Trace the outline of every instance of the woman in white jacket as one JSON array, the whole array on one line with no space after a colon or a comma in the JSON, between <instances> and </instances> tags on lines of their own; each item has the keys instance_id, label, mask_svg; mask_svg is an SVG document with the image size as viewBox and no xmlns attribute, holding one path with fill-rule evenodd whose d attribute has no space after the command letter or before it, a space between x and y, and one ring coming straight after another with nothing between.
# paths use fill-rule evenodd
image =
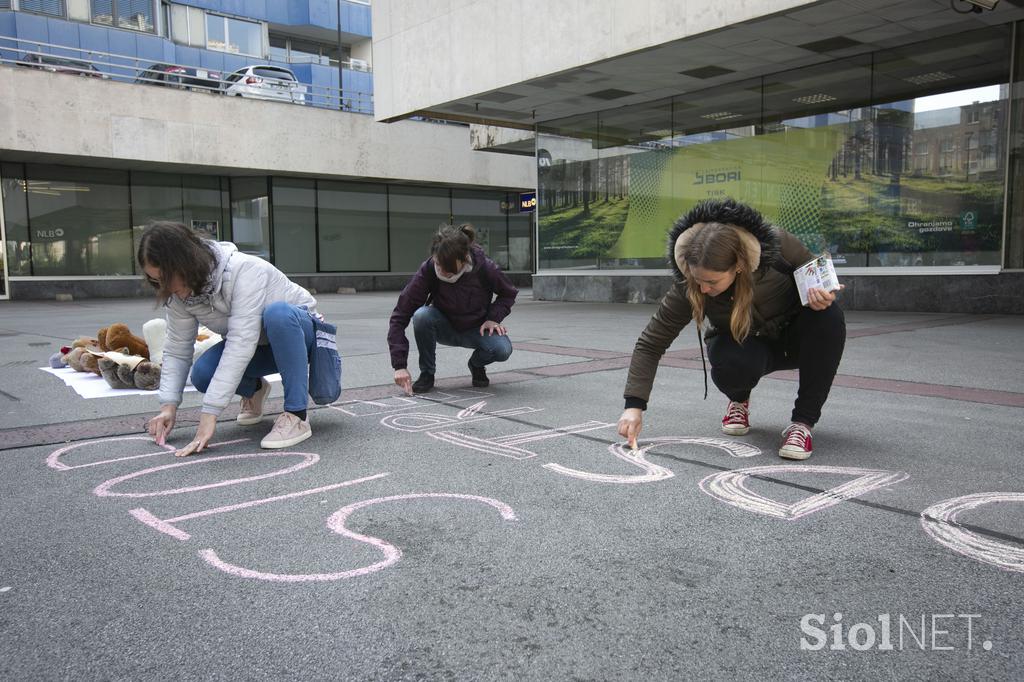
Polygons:
<instances>
[{"instance_id":1,"label":"woman in white jacket","mask_svg":"<svg viewBox=\"0 0 1024 682\"><path fill-rule=\"evenodd\" d=\"M284 389L284 411L261 443L262 448L287 448L312 436L306 413L308 398L308 358L316 343L311 315L316 313L316 300L304 289L289 280L281 271L262 259L239 252L233 243L204 240L186 226L171 222L156 222L147 227L140 239L136 259L166 310L167 329L159 394L161 410L148 424L148 431L161 446L173 428L190 367L194 386L205 394L196 438L175 454L183 457L205 449L215 432L217 417L237 393L243 398L237 421L242 425L260 422L270 386L263 377L280 372ZM194 339L201 323L225 339L202 355L192 368Z\"/></svg>"}]
</instances>

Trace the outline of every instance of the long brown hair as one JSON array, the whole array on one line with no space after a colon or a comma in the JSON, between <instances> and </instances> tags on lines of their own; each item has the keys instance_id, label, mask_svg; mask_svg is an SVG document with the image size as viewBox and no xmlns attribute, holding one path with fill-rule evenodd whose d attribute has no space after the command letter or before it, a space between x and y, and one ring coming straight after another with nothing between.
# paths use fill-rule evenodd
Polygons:
<instances>
[{"instance_id":1,"label":"long brown hair","mask_svg":"<svg viewBox=\"0 0 1024 682\"><path fill-rule=\"evenodd\" d=\"M475 229L471 223L462 223L456 227L450 224L442 224L434 236L431 247L431 255L445 272L455 274L459 268L458 263L466 261L469 255L470 247L475 240L476 234Z\"/></svg>"},{"instance_id":2,"label":"long brown hair","mask_svg":"<svg viewBox=\"0 0 1024 682\"><path fill-rule=\"evenodd\" d=\"M160 269L160 281L145 276L146 281L155 289L158 299L165 300L171 296L171 284L176 274L196 295L204 288L209 280L216 262L215 257L206 240L200 237L192 230L180 223L169 221L154 221L147 226L140 237L137 253L137 261L141 270L148 265Z\"/></svg>"},{"instance_id":3,"label":"long brown hair","mask_svg":"<svg viewBox=\"0 0 1024 682\"><path fill-rule=\"evenodd\" d=\"M686 278L687 288L686 294L691 306L694 320L699 324L703 323L705 308L705 297L691 272L694 267L716 272L728 272L737 271L733 292L733 304L730 317L730 328L733 338L741 344L749 334L752 323L753 282L752 271L759 264L751 264L738 230L743 229L732 225L714 222L694 224L686 231L691 233L683 249L682 257L685 265L683 272Z\"/></svg>"}]
</instances>

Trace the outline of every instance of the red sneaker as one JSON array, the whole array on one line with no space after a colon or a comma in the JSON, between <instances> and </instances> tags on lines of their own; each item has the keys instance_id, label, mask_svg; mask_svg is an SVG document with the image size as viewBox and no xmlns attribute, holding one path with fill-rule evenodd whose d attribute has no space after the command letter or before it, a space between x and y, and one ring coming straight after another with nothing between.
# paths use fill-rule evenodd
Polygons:
<instances>
[{"instance_id":1,"label":"red sneaker","mask_svg":"<svg viewBox=\"0 0 1024 682\"><path fill-rule=\"evenodd\" d=\"M722 420L722 431L727 434L736 436L748 434L749 428L749 401L737 402L730 401L725 415Z\"/></svg>"},{"instance_id":2,"label":"red sneaker","mask_svg":"<svg viewBox=\"0 0 1024 682\"><path fill-rule=\"evenodd\" d=\"M783 443L779 451L779 456L783 458L795 460L804 460L810 457L812 453L812 437L810 428L801 423L793 422L783 432Z\"/></svg>"}]
</instances>

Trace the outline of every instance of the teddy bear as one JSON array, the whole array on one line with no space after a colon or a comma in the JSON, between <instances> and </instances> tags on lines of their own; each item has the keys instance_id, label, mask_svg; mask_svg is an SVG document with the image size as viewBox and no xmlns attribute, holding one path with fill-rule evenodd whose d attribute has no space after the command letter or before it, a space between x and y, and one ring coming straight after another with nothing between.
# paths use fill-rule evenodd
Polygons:
<instances>
[{"instance_id":1,"label":"teddy bear","mask_svg":"<svg viewBox=\"0 0 1024 682\"><path fill-rule=\"evenodd\" d=\"M127 325L122 323L115 323L106 328L103 336L101 348L108 351L128 348L128 354L142 357L148 360L150 359L150 352L145 340L131 333Z\"/></svg>"},{"instance_id":2,"label":"teddy bear","mask_svg":"<svg viewBox=\"0 0 1024 682\"><path fill-rule=\"evenodd\" d=\"M116 389L135 388L146 390L155 390L159 388L161 369L159 364L146 360L140 356L130 355L124 352L108 351L98 359L98 365L104 378L109 386Z\"/></svg>"},{"instance_id":3,"label":"teddy bear","mask_svg":"<svg viewBox=\"0 0 1024 682\"><path fill-rule=\"evenodd\" d=\"M143 333L150 352L150 360L156 363L162 363L162 358L166 336L166 323L165 319L155 318L143 324ZM205 352L223 340L222 336L201 325L198 329L193 351L193 363Z\"/></svg>"}]
</instances>

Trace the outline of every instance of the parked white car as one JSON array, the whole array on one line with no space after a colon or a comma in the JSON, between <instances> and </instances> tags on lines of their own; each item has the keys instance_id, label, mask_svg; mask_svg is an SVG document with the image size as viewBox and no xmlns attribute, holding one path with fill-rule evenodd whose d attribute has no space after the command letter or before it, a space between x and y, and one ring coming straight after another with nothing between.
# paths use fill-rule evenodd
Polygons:
<instances>
[{"instance_id":1,"label":"parked white car","mask_svg":"<svg viewBox=\"0 0 1024 682\"><path fill-rule=\"evenodd\" d=\"M227 95L270 100L284 101L299 104L306 104L307 87L300 83L290 69L269 65L251 65L227 75L224 85L224 91Z\"/></svg>"}]
</instances>

